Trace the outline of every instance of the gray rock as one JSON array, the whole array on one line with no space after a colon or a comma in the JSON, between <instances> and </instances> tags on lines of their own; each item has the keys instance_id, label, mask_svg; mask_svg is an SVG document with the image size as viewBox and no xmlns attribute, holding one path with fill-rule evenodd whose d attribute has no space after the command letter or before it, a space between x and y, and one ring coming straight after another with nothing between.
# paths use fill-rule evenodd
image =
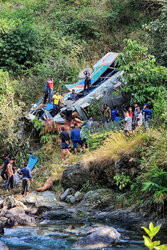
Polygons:
<instances>
[{"instance_id":1,"label":"gray rock","mask_svg":"<svg viewBox=\"0 0 167 250\"><path fill-rule=\"evenodd\" d=\"M48 191L46 191L41 193L35 192L30 193L28 196L22 198L21 201L26 204L33 206L35 206L37 209L37 213L40 214L45 211L51 210L53 206L57 204L56 194L54 192Z\"/></svg>"},{"instance_id":2,"label":"gray rock","mask_svg":"<svg viewBox=\"0 0 167 250\"><path fill-rule=\"evenodd\" d=\"M81 192L77 191L74 195L74 196L76 200L76 201L80 201L82 199L83 195Z\"/></svg>"},{"instance_id":3,"label":"gray rock","mask_svg":"<svg viewBox=\"0 0 167 250\"><path fill-rule=\"evenodd\" d=\"M74 244L73 248L82 249L94 249L107 247L111 247L112 244L115 244L119 242L120 240L121 235L120 234L117 230L112 227L105 226L103 227L93 228L88 231L87 236L84 237L79 240Z\"/></svg>"},{"instance_id":4,"label":"gray rock","mask_svg":"<svg viewBox=\"0 0 167 250\"><path fill-rule=\"evenodd\" d=\"M0 234L3 234L4 233L4 229L7 223L8 219L6 217L2 217L1 215L0 220ZM0 249L1 249L1 248L0 247Z\"/></svg>"},{"instance_id":5,"label":"gray rock","mask_svg":"<svg viewBox=\"0 0 167 250\"><path fill-rule=\"evenodd\" d=\"M15 207L10 209L5 213L5 215L4 216L9 219L8 222L8 226L11 227L17 225L24 225L33 226L35 225L35 221L34 217L31 217L26 214L25 213L24 209L21 207Z\"/></svg>"},{"instance_id":6,"label":"gray rock","mask_svg":"<svg viewBox=\"0 0 167 250\"><path fill-rule=\"evenodd\" d=\"M72 217L71 213L67 210L64 209L62 210L63 209L55 211L50 211L43 213L42 217L45 219L58 220L64 220Z\"/></svg>"},{"instance_id":7,"label":"gray rock","mask_svg":"<svg viewBox=\"0 0 167 250\"><path fill-rule=\"evenodd\" d=\"M65 200L66 202L70 201L70 200L72 196L73 195L67 195Z\"/></svg>"},{"instance_id":8,"label":"gray rock","mask_svg":"<svg viewBox=\"0 0 167 250\"><path fill-rule=\"evenodd\" d=\"M79 190L85 182L86 183L89 179L89 172L88 172L86 167L84 167L79 161L78 163L68 167L68 168L64 170L61 180L63 187L66 188L72 187L73 188L76 190Z\"/></svg>"},{"instance_id":9,"label":"gray rock","mask_svg":"<svg viewBox=\"0 0 167 250\"><path fill-rule=\"evenodd\" d=\"M0 250L9 250L9 249L5 244L4 242L0 241Z\"/></svg>"},{"instance_id":10,"label":"gray rock","mask_svg":"<svg viewBox=\"0 0 167 250\"><path fill-rule=\"evenodd\" d=\"M70 199L70 203L73 204L74 204L76 200L74 196L73 195Z\"/></svg>"},{"instance_id":11,"label":"gray rock","mask_svg":"<svg viewBox=\"0 0 167 250\"><path fill-rule=\"evenodd\" d=\"M70 192L70 188L69 188L67 189L66 189L64 193L60 196L60 200L63 201L64 201L67 196L68 196Z\"/></svg>"}]
</instances>

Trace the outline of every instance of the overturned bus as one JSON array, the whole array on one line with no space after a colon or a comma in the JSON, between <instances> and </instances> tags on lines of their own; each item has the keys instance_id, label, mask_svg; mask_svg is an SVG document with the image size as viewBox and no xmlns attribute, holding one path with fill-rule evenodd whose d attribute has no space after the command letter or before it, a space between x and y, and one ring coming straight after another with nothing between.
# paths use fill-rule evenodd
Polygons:
<instances>
[{"instance_id":1,"label":"overturned bus","mask_svg":"<svg viewBox=\"0 0 167 250\"><path fill-rule=\"evenodd\" d=\"M111 108L114 106L119 106L123 104L125 100L120 91L120 87L121 89L125 83L125 82L121 80L124 72L117 70L117 62L116 60L119 54L113 52L109 52L94 65L92 74L90 75L91 81L91 86L88 94L84 93L84 79L79 80L76 84L65 85L69 92L63 96L65 100L69 97L72 90L74 89L77 94L79 98L73 105L73 113L75 113L75 118L78 117L77 121L80 120L84 121L88 119L87 112L87 107L91 104L94 99L98 100L102 100L103 103L107 104ZM42 97L37 104L34 104L26 114L26 118L30 121L32 121L37 117L41 121L45 122L47 125L50 124L49 126L54 124L54 126L57 130L63 124L68 124L65 118L64 114L66 110L65 106L61 108L58 114L54 115L53 108L54 110L53 104L49 104L43 105L42 102ZM53 128L50 129L53 130Z\"/></svg>"}]
</instances>

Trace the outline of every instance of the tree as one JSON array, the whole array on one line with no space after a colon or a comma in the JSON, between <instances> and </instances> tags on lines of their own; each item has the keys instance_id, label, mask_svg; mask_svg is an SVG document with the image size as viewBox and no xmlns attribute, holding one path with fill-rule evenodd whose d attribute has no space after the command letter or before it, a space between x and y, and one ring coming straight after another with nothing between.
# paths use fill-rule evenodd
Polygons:
<instances>
[{"instance_id":1,"label":"tree","mask_svg":"<svg viewBox=\"0 0 167 250\"><path fill-rule=\"evenodd\" d=\"M137 102L137 103L142 105L146 102L151 105L157 97L159 88L161 86L166 86L167 80L167 69L162 66L156 65L156 61L154 56L148 54L148 48L142 46L135 41L128 40L124 40L126 45L123 50L123 53L120 54L119 65L119 69L124 71L124 77L127 83L123 89L123 92L130 94L128 95L134 94L133 102Z\"/></svg>"}]
</instances>

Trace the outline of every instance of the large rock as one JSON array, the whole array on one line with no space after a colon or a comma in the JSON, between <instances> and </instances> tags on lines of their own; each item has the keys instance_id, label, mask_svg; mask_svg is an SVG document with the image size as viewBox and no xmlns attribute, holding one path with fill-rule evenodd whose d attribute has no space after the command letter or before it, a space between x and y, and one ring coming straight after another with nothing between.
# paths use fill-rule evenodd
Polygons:
<instances>
[{"instance_id":1,"label":"large rock","mask_svg":"<svg viewBox=\"0 0 167 250\"><path fill-rule=\"evenodd\" d=\"M26 214L25 213L24 209L21 207L15 207L13 208L12 208L6 211L5 215L4 216L9 219L7 225L9 227L20 225L24 225L33 226L35 225L35 221L34 217L29 216Z\"/></svg>"},{"instance_id":2,"label":"large rock","mask_svg":"<svg viewBox=\"0 0 167 250\"><path fill-rule=\"evenodd\" d=\"M71 187L75 189L75 190L79 190L85 182L86 183L89 179L89 172L88 172L86 167L85 167L79 162L71 166L64 170L61 180L62 184L65 189Z\"/></svg>"},{"instance_id":3,"label":"large rock","mask_svg":"<svg viewBox=\"0 0 167 250\"><path fill-rule=\"evenodd\" d=\"M111 247L111 245L119 242L120 240L121 235L120 234L117 230L112 227L104 226L106 227L102 227L94 228L88 231L87 236L84 237L79 240L74 244L73 248L80 249L97 249L107 247Z\"/></svg>"},{"instance_id":4,"label":"large rock","mask_svg":"<svg viewBox=\"0 0 167 250\"><path fill-rule=\"evenodd\" d=\"M129 155L122 155L120 159L118 160L106 160L105 163L95 160L91 162L89 162L87 166L83 164L85 163L79 162L77 163L68 167L68 168L64 170L61 181L64 188L68 188L72 187L76 190L80 190L83 185L84 184L86 184L89 180L89 183L94 185L98 183L101 185L104 185L108 187L112 187L115 185L115 181L113 177L116 175L121 175L122 172L126 175L130 176L131 179L133 179L141 169L140 170L138 159L134 158Z\"/></svg>"},{"instance_id":5,"label":"large rock","mask_svg":"<svg viewBox=\"0 0 167 250\"><path fill-rule=\"evenodd\" d=\"M51 210L53 206L57 204L56 194L54 192L48 191L46 191L41 193L35 192L30 193L28 196L22 198L21 201L25 204L29 205L34 206L37 208L37 213L39 214L45 211Z\"/></svg>"},{"instance_id":6,"label":"large rock","mask_svg":"<svg viewBox=\"0 0 167 250\"><path fill-rule=\"evenodd\" d=\"M5 244L4 242L0 241L0 250L9 250L9 249Z\"/></svg>"},{"instance_id":7,"label":"large rock","mask_svg":"<svg viewBox=\"0 0 167 250\"><path fill-rule=\"evenodd\" d=\"M4 233L4 229L6 226L8 219L6 217L2 217L1 215L0 220L0 234L3 234ZM0 247L0 249L1 249L1 248Z\"/></svg>"}]
</instances>

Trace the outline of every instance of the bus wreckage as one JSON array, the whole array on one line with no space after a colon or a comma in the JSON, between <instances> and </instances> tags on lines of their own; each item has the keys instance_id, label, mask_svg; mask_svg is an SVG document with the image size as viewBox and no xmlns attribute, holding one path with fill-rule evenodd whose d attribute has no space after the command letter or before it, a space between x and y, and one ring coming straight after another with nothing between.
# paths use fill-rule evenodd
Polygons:
<instances>
[{"instance_id":1,"label":"bus wreckage","mask_svg":"<svg viewBox=\"0 0 167 250\"><path fill-rule=\"evenodd\" d=\"M69 92L63 95L65 101L69 97L72 90L74 89L77 94L79 99L74 102L72 112L73 120L70 122L65 119L65 115L66 108L65 106L61 108L58 114L53 115L53 104L42 104L43 98L41 98L37 104L32 105L28 112L26 114L25 118L32 122L36 118L41 121L45 122L45 127L47 131L59 130L63 124L66 130L71 130L71 124L74 123L81 123L81 121L86 121L88 118L87 111L87 107L91 104L93 100L101 100L111 108L114 106L119 106L123 104L125 100L121 93L120 89L124 86L125 82L121 80L124 72L117 70L117 62L116 60L119 54L113 52L109 52L94 65L92 74L90 75L91 81L91 86L88 94L84 93L84 79L79 80L76 84L65 85Z\"/></svg>"}]
</instances>

